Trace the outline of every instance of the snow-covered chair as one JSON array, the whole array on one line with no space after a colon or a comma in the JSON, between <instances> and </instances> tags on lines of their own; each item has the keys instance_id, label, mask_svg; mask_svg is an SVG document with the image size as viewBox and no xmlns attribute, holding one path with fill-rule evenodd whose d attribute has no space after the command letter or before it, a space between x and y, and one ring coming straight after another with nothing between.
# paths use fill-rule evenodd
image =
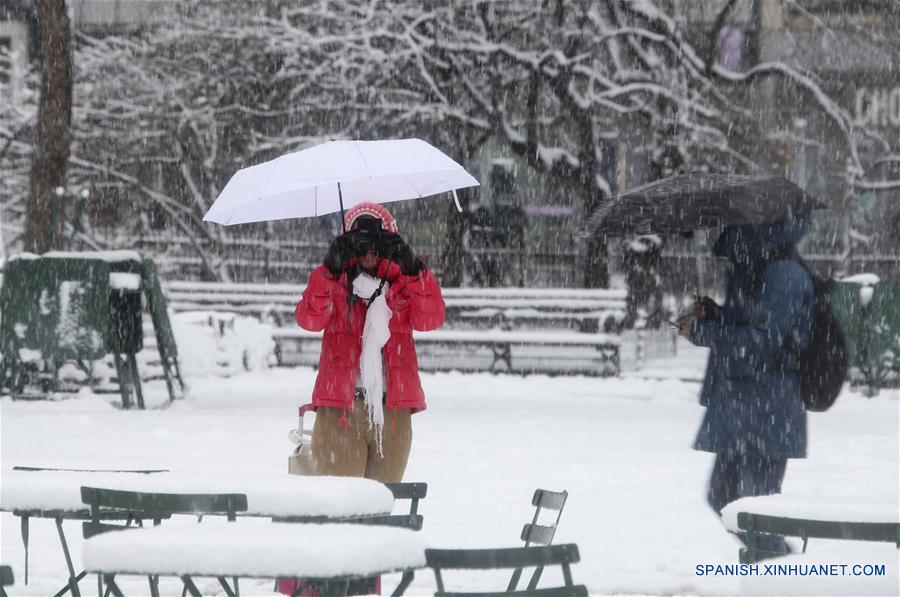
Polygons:
<instances>
[{"instance_id":1,"label":"snow-covered chair","mask_svg":"<svg viewBox=\"0 0 900 597\"><path fill-rule=\"evenodd\" d=\"M427 565L434 570L437 587L436 597L457 597L493 595L528 596L553 595L559 597L588 597L588 591L584 585L575 585L572 578L571 565L581 560L576 544L490 549L428 549L425 553ZM564 582L563 586L540 588L530 587L521 591L514 590L487 592L446 592L442 571L451 570L521 569L528 567L542 568L556 565L560 566Z\"/></svg>"},{"instance_id":2,"label":"snow-covered chair","mask_svg":"<svg viewBox=\"0 0 900 597\"><path fill-rule=\"evenodd\" d=\"M204 515L225 515L229 521L234 522L238 512L247 511L247 497L243 494L175 494L128 491L89 487L81 487L82 502L90 507L90 520L83 522L83 537L87 539L111 531L120 531L124 528L141 528L145 520L158 527L163 519L167 519L176 514L196 515L199 522ZM158 575L148 574L151 595L158 596ZM77 595L77 583L84 573L70 578L70 587L73 591L73 595ZM126 521L124 525L112 525L105 522L111 519ZM224 587L228 585L224 580L220 579Z\"/></svg>"},{"instance_id":3,"label":"snow-covered chair","mask_svg":"<svg viewBox=\"0 0 900 597\"><path fill-rule=\"evenodd\" d=\"M427 494L427 483L421 482L404 482L400 483L385 483L386 487L391 491L395 500L410 500L410 508L408 514L402 515L391 515L398 525L405 526L414 530L421 530L423 523L423 519L422 515L418 513L418 505L420 500L425 498ZM390 520L386 524L392 524Z\"/></svg>"},{"instance_id":4,"label":"snow-covered chair","mask_svg":"<svg viewBox=\"0 0 900 597\"><path fill-rule=\"evenodd\" d=\"M819 497L801 498L792 496L774 495L745 498L733 502L722 510L723 524L730 530L744 534L746 546L740 549L739 558L742 563L752 563L782 554L772 553L760 547L760 537L764 535L776 535L784 537L798 537L803 539L802 552L806 552L809 539L830 539L895 543L900 549L900 524L895 503L886 502L856 503L837 500L824 500Z\"/></svg>"}]
</instances>

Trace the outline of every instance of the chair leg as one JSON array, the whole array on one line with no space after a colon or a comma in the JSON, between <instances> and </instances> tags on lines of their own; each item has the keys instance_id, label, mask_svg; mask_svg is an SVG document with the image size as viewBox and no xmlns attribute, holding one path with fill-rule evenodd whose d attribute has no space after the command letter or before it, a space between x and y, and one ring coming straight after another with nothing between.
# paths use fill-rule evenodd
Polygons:
<instances>
[{"instance_id":1,"label":"chair leg","mask_svg":"<svg viewBox=\"0 0 900 597\"><path fill-rule=\"evenodd\" d=\"M518 585L520 579L524 569L518 568L513 571L513 572L507 587L507 592L511 592L515 591Z\"/></svg>"},{"instance_id":2,"label":"chair leg","mask_svg":"<svg viewBox=\"0 0 900 597\"><path fill-rule=\"evenodd\" d=\"M189 575L185 575L181 577L181 578L185 588L190 594L193 597L203 597L201 593L198 589Z\"/></svg>"},{"instance_id":3,"label":"chair leg","mask_svg":"<svg viewBox=\"0 0 900 597\"><path fill-rule=\"evenodd\" d=\"M107 592L111 592L114 597L125 597L115 582L115 575L104 575L104 580L107 586Z\"/></svg>"},{"instance_id":4,"label":"chair leg","mask_svg":"<svg viewBox=\"0 0 900 597\"><path fill-rule=\"evenodd\" d=\"M150 592L151 597L159 597L158 583L159 577L154 575L148 576L148 580Z\"/></svg>"},{"instance_id":5,"label":"chair leg","mask_svg":"<svg viewBox=\"0 0 900 597\"><path fill-rule=\"evenodd\" d=\"M391 597L399 597L403 595L405 591L409 586L412 582L414 578L414 570L407 570L409 571L404 571L400 582L395 589L391 595Z\"/></svg>"},{"instance_id":6,"label":"chair leg","mask_svg":"<svg viewBox=\"0 0 900 597\"><path fill-rule=\"evenodd\" d=\"M87 574L83 572L76 576L68 547L62 526L62 518L55 519L57 529L69 574L68 587L62 590L56 595L61 595L70 590L72 593L72 597L81 597L78 585L79 580Z\"/></svg>"},{"instance_id":7,"label":"chair leg","mask_svg":"<svg viewBox=\"0 0 900 597\"><path fill-rule=\"evenodd\" d=\"M86 571L83 571L69 581L69 583L55 594L54 597L60 597L66 594L71 590L73 593L73 597L76 595L80 596L80 590L78 587L78 582L85 577L87 573Z\"/></svg>"},{"instance_id":8,"label":"chair leg","mask_svg":"<svg viewBox=\"0 0 900 597\"><path fill-rule=\"evenodd\" d=\"M528 591L533 591L536 589L542 575L543 569L543 565L536 568L528 585Z\"/></svg>"},{"instance_id":9,"label":"chair leg","mask_svg":"<svg viewBox=\"0 0 900 597\"><path fill-rule=\"evenodd\" d=\"M233 590L228 584L227 580L224 577L220 576L217 579L228 597L238 597L239 591L237 584L237 579L238 578L234 577L235 589Z\"/></svg>"}]
</instances>

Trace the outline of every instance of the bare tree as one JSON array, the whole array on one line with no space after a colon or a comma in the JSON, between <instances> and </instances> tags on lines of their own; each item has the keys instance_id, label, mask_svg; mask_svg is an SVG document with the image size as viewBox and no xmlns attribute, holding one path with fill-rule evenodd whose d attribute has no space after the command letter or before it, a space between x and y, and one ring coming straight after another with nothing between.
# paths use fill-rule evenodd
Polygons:
<instances>
[{"instance_id":1,"label":"bare tree","mask_svg":"<svg viewBox=\"0 0 900 597\"><path fill-rule=\"evenodd\" d=\"M129 211L123 215L133 229L146 225L133 214L162 213L170 227L191 239L209 277L231 277L222 249L230 243L231 231L199 221L235 169L332 138L423 136L466 164L486 141L509 148L577 207L569 236L579 237L582 218L614 193L623 158L643 161L648 179L686 170L748 172L771 160L772 142L764 125L769 89L817 114L820 125L792 135L788 142L828 148L853 190L889 189L899 184L876 165L896 161L897 145L864 128L824 90L814 74L779 61L756 61L737 73L718 65L715 39L738 3L726 0L706 31L684 30L659 2L648 0L475 2L334 0L307 3L265 2L222 3L200 0L180 5L180 12L153 32L77 39L77 76L70 181L95 188L99 200ZM31 152L21 125L29 111L0 109L0 133L11 157L18 163ZM460 281L466 218L449 211L444 259L449 282ZM606 239L583 239L585 286L606 285ZM18 184L5 179L0 184L4 204L15 208ZM851 209L856 203L852 190L844 199Z\"/></svg>"},{"instance_id":2,"label":"bare tree","mask_svg":"<svg viewBox=\"0 0 900 597\"><path fill-rule=\"evenodd\" d=\"M26 250L41 252L47 249L49 244L61 245L63 221L62 213L64 197L55 190L64 186L71 141L70 129L72 110L72 62L70 25L64 0L38 0L36 4L41 56L41 70L40 103L37 118L37 127L31 172L31 196L27 206L24 242Z\"/></svg>"}]
</instances>

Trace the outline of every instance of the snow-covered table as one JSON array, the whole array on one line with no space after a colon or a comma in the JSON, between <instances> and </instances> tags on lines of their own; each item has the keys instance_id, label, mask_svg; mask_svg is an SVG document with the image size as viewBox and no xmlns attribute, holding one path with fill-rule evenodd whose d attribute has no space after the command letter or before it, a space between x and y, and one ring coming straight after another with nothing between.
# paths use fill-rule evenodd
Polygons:
<instances>
[{"instance_id":1,"label":"snow-covered table","mask_svg":"<svg viewBox=\"0 0 900 597\"><path fill-rule=\"evenodd\" d=\"M843 500L818 496L800 496L772 495L739 499L727 505L722 512L723 523L730 531L747 533L747 548L741 550L740 557L743 562L755 562L762 553L756 548L758 534L773 534L804 538L803 551L806 552L807 542L809 538L869 541L894 543L900 549L900 513L897 502L888 500Z\"/></svg>"},{"instance_id":2,"label":"snow-covered table","mask_svg":"<svg viewBox=\"0 0 900 597\"><path fill-rule=\"evenodd\" d=\"M323 519L336 520L386 515L392 511L394 501L391 491L382 484L368 479L343 477L307 477L283 474L242 473L218 474L207 472L164 472L152 474L137 474L121 472L32 471L4 470L0 473L0 511L9 511L21 518L22 537L26 552L26 580L27 576L29 521L31 517L54 518L71 578L80 580L73 569L62 525L64 520L88 520L91 511L82 503L80 489L84 486L132 491L163 493L239 493L247 496L248 509L241 516L319 520Z\"/></svg>"},{"instance_id":3,"label":"snow-covered table","mask_svg":"<svg viewBox=\"0 0 900 597\"><path fill-rule=\"evenodd\" d=\"M0 510L51 514L61 513L67 518L87 518L88 510L81 500L80 488L84 486L133 491L164 493L241 493L247 495L248 509L243 516L280 517L325 517L335 519L389 514L393 507L393 494L382 484L368 479L344 477L307 477L294 475L254 473L166 472L144 475L126 473L4 470L0 475Z\"/></svg>"},{"instance_id":4,"label":"snow-covered table","mask_svg":"<svg viewBox=\"0 0 900 597\"><path fill-rule=\"evenodd\" d=\"M217 577L224 587L226 577L263 578L298 577L319 583L320 593L333 594L335 582L399 571L404 571L404 577L394 595L400 595L411 580L414 569L425 567L425 545L420 533L400 528L344 524L246 525L239 522L229 524L171 525L99 535L84 542L83 558L86 570L104 575L105 582L114 588L116 574L180 576L191 595L201 596L191 578L195 576Z\"/></svg>"}]
</instances>

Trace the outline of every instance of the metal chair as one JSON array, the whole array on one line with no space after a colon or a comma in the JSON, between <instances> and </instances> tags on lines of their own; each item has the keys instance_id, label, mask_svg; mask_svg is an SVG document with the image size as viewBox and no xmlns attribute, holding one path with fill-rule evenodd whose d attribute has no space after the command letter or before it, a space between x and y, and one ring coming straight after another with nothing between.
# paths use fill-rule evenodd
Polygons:
<instances>
[{"instance_id":1,"label":"metal chair","mask_svg":"<svg viewBox=\"0 0 900 597\"><path fill-rule=\"evenodd\" d=\"M159 525L162 520L176 514L196 515L199 523L204 515L225 515L229 521L235 521L237 513L247 511L247 499L245 494L175 494L140 492L87 487L81 487L82 502L90 507L90 520L83 523L83 535L86 540L101 533L143 526L145 520L152 521L154 526ZM148 577L152 597L159 597L158 577ZM230 587L222 576L218 579L227 595L237 590L237 578L233 579L234 588ZM184 577L185 592L197 593L197 589L189 577ZM124 526L108 524L110 518L125 520ZM103 579L98 575L98 594L103 595ZM74 581L73 594L77 595L77 583L84 575L83 571ZM115 592L117 588L111 583L106 590Z\"/></svg>"},{"instance_id":2,"label":"metal chair","mask_svg":"<svg viewBox=\"0 0 900 597\"><path fill-rule=\"evenodd\" d=\"M436 597L498 597L502 596L535 597L588 597L588 591L584 585L575 585L573 581L570 566L581 559L576 544L494 549L426 549L426 565L434 570L437 587ZM530 587L522 591L513 590L489 592L446 592L442 570L477 570L536 567L540 569L558 564L562 570L564 585L539 589Z\"/></svg>"},{"instance_id":3,"label":"metal chair","mask_svg":"<svg viewBox=\"0 0 900 597\"><path fill-rule=\"evenodd\" d=\"M536 489L531 503L535 508L532 522L524 525L521 534L521 538L525 543L525 548L534 544L541 545L551 545L568 496L568 491L557 492L543 489ZM540 516L543 509L557 512L556 517L552 525L539 525ZM523 568L517 568L513 573L506 591L515 591L522 574ZM535 590L543 571L543 567L537 566L534 571L528 585L528 590Z\"/></svg>"}]
</instances>

